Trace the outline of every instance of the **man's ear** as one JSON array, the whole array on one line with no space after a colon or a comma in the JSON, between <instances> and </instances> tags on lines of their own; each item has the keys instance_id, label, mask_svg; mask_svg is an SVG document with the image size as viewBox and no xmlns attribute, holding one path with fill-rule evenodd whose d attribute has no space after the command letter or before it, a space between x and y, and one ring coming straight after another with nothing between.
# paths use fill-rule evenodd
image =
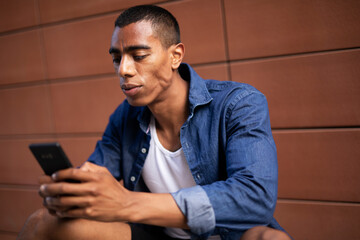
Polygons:
<instances>
[{"instance_id":1,"label":"man's ear","mask_svg":"<svg viewBox=\"0 0 360 240\"><path fill-rule=\"evenodd\" d=\"M178 69L184 57L185 51L185 47L183 43L179 43L176 45L174 45L170 47L171 49L171 54L172 68L173 70Z\"/></svg>"}]
</instances>

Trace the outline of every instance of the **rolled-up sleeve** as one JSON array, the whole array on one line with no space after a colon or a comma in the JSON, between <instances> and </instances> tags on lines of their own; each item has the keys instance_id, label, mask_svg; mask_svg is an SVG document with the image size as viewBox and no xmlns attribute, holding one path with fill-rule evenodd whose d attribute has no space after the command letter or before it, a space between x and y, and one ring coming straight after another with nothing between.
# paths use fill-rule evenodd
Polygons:
<instances>
[{"instance_id":1,"label":"rolled-up sleeve","mask_svg":"<svg viewBox=\"0 0 360 240\"><path fill-rule=\"evenodd\" d=\"M215 227L215 216L213 208L208 197L206 193L201 186L197 186L193 187L180 190L171 194L179 207L183 213L187 218L187 223L193 233L199 236L205 237L209 236Z\"/></svg>"}]
</instances>

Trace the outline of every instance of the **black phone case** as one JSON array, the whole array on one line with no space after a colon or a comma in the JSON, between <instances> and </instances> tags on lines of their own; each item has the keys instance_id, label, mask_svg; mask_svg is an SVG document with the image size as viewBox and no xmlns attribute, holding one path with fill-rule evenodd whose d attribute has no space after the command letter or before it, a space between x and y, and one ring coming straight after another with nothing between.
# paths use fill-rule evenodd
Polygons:
<instances>
[{"instance_id":1,"label":"black phone case","mask_svg":"<svg viewBox=\"0 0 360 240\"><path fill-rule=\"evenodd\" d=\"M50 176L56 171L72 167L72 165L64 152L61 147L59 143L55 142L56 143L44 143L30 144L29 147L36 159L45 173L45 174Z\"/></svg>"}]
</instances>

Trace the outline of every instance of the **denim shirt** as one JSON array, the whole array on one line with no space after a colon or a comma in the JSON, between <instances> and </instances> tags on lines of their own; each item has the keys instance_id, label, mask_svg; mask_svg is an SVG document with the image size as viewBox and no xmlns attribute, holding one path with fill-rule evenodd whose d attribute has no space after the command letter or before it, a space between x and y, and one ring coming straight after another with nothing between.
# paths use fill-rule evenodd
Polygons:
<instances>
[{"instance_id":1,"label":"denim shirt","mask_svg":"<svg viewBox=\"0 0 360 240\"><path fill-rule=\"evenodd\" d=\"M275 144L272 136L266 97L250 85L228 81L203 80L188 64L182 64L178 70L182 78L189 82L189 116L180 131L180 138L183 151L194 179L197 185L171 193L178 206L186 217L192 239L206 239L211 235L220 235L222 239L239 239L246 229L259 225L282 229L273 217L277 196L277 157ZM151 113L147 107L133 107L125 100L113 113L101 141L97 143L94 153L90 156L89 161L99 165L107 167L116 179L123 179L125 188L134 191L149 191L141 178L141 173L147 153L151 136L148 129Z\"/></svg>"}]
</instances>

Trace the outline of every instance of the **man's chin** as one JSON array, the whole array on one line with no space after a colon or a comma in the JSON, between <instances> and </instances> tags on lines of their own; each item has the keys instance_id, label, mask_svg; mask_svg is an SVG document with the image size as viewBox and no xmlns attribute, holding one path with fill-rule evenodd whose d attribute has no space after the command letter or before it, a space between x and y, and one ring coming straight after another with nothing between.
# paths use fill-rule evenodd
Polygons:
<instances>
[{"instance_id":1,"label":"man's chin","mask_svg":"<svg viewBox=\"0 0 360 240\"><path fill-rule=\"evenodd\" d=\"M146 106L147 104L146 102L139 100L137 100L131 99L127 97L128 98L126 98L128 102L131 106L138 107Z\"/></svg>"}]
</instances>

